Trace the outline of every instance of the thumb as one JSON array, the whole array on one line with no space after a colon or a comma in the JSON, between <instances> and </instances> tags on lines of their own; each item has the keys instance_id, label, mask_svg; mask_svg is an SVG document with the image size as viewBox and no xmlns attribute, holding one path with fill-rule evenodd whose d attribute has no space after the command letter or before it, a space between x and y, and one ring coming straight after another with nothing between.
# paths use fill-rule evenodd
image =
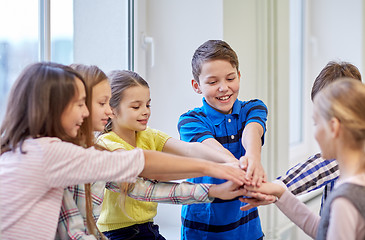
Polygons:
<instances>
[{"instance_id":1,"label":"thumb","mask_svg":"<svg viewBox=\"0 0 365 240\"><path fill-rule=\"evenodd\" d=\"M246 170L247 170L248 162L248 158L246 156L242 156L240 159L240 165L241 169Z\"/></svg>"}]
</instances>

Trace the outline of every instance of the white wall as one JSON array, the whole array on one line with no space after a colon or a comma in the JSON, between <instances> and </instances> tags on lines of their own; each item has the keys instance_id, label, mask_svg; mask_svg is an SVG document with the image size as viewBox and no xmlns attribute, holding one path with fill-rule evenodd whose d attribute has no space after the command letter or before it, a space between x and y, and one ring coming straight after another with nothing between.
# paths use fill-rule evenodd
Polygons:
<instances>
[{"instance_id":1,"label":"white wall","mask_svg":"<svg viewBox=\"0 0 365 240\"><path fill-rule=\"evenodd\" d=\"M164 131L174 137L178 137L176 126L179 115L192 107L201 106L201 96L193 92L190 85L191 75L191 57L194 51L200 44L209 39L224 39L237 51L240 62L240 69L242 73L240 99L262 98L269 108L268 130L264 152L263 161L271 179L284 172L289 166L288 120L289 116L289 73L290 69L289 54L289 8L290 0L282 1L250 0L239 1L229 0L222 1L214 0L195 1L159 0L149 1L139 0L137 12L141 15L138 19L136 37L138 42L142 31L155 40L155 66L149 67L151 50L137 47L136 70L150 83L152 100L152 115L150 126ZM307 0L308 16L307 35L305 48L306 52L305 78L307 82L305 98L309 96L310 88L315 77L327 62L334 59L350 61L359 67L363 66L364 40L363 22L365 18L362 13L364 8L361 0L342 1L338 0ZM267 239L308 239L281 214L275 208L261 208L260 212ZM179 239L180 207L160 204L156 221L160 225L162 233L169 239ZM311 101L306 101L306 123L311 125ZM318 211L319 198L313 203L313 211ZM306 128L306 134L311 135L310 128ZM310 150L306 150L307 157L311 154ZM315 149L314 145L307 149Z\"/></svg>"},{"instance_id":2,"label":"white wall","mask_svg":"<svg viewBox=\"0 0 365 240\"><path fill-rule=\"evenodd\" d=\"M127 55L128 51L127 32L127 25L128 15L127 0L92 1L86 0L74 0L74 63L91 64L96 65L107 73L112 70L117 69L128 69Z\"/></svg>"},{"instance_id":3,"label":"white wall","mask_svg":"<svg viewBox=\"0 0 365 240\"><path fill-rule=\"evenodd\" d=\"M146 1L144 6L142 1L137 1L139 14L144 14L139 18L135 35L136 35L137 42L141 43L141 33L143 32L154 39L155 55L155 65L151 68L150 63L151 47L146 50L139 45L136 49L137 53L136 60L137 64L135 70L141 74L149 83L151 91L152 105L152 115L148 126L164 131L173 137L179 138L177 130L177 123L180 115L190 109L201 105L201 95L196 94L191 87L190 82L192 78L191 69L191 59L194 52L197 47L208 39L223 39L223 21L222 0L202 0L198 1L192 0L183 1L173 0L155 0L153 1ZM168 239L179 239L180 231L180 212L181 206L176 206L165 204L159 204L157 217L154 219L160 226L161 233ZM140 21L145 17L145 23Z\"/></svg>"}]
</instances>

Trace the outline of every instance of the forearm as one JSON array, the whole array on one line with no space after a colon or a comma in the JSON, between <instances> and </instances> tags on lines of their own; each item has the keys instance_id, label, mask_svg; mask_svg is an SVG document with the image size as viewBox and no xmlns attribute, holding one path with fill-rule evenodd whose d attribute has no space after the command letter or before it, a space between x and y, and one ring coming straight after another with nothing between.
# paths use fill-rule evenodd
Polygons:
<instances>
[{"instance_id":1,"label":"forearm","mask_svg":"<svg viewBox=\"0 0 365 240\"><path fill-rule=\"evenodd\" d=\"M213 138L209 138L205 140L201 143L220 152L226 155L232 156L234 158L236 157L227 149L215 139Z\"/></svg>"},{"instance_id":2,"label":"forearm","mask_svg":"<svg viewBox=\"0 0 365 240\"><path fill-rule=\"evenodd\" d=\"M261 159L261 152L262 140L261 140L263 133L263 129L261 125L255 122L252 122L247 125L244 129L243 133L242 134L242 144L244 148L246 151L245 156L251 157L255 157L255 159Z\"/></svg>"},{"instance_id":3,"label":"forearm","mask_svg":"<svg viewBox=\"0 0 365 240\"><path fill-rule=\"evenodd\" d=\"M228 150L226 151L220 151L215 148L205 144L199 143L190 143L190 149L191 157L196 157L220 163L234 162L238 161Z\"/></svg>"},{"instance_id":4,"label":"forearm","mask_svg":"<svg viewBox=\"0 0 365 240\"><path fill-rule=\"evenodd\" d=\"M230 162L234 162L238 160L227 150L217 142L214 146L208 144L197 142L187 142L181 141L173 138L169 138L164 145L163 152L170 153L182 156L189 157L205 159L206 160L221 163ZM225 151L219 151L222 147Z\"/></svg>"},{"instance_id":5,"label":"forearm","mask_svg":"<svg viewBox=\"0 0 365 240\"><path fill-rule=\"evenodd\" d=\"M170 182L160 182L148 180L144 180L139 178L133 188L128 194L128 196L137 200L162 203L177 204L205 203L211 202L214 199L208 197L208 192L211 184L195 184L187 182L178 183Z\"/></svg>"},{"instance_id":6,"label":"forearm","mask_svg":"<svg viewBox=\"0 0 365 240\"><path fill-rule=\"evenodd\" d=\"M275 203L280 210L292 221L299 227L307 234L311 237L315 238L317 231L320 219L319 215L316 215L298 199L288 191L285 191L279 200Z\"/></svg>"},{"instance_id":7,"label":"forearm","mask_svg":"<svg viewBox=\"0 0 365 240\"><path fill-rule=\"evenodd\" d=\"M143 170L139 175L151 179L159 179L162 177L166 180L174 180L184 178L190 178L195 177L202 176L206 175L206 171L207 167L210 163L201 159L196 159L178 156L170 154L154 151L144 150L145 161L145 165Z\"/></svg>"}]
</instances>

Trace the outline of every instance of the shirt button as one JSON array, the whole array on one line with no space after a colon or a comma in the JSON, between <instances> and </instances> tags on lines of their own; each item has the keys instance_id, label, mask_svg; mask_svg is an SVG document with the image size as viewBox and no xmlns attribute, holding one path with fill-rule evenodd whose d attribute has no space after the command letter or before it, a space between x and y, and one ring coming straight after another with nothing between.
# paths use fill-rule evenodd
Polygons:
<instances>
[{"instance_id":1,"label":"shirt button","mask_svg":"<svg viewBox=\"0 0 365 240\"><path fill-rule=\"evenodd\" d=\"M234 135L231 135L231 139L233 140L234 139Z\"/></svg>"},{"instance_id":2,"label":"shirt button","mask_svg":"<svg viewBox=\"0 0 365 240\"><path fill-rule=\"evenodd\" d=\"M231 121L231 119L228 119L229 124Z\"/></svg>"}]
</instances>

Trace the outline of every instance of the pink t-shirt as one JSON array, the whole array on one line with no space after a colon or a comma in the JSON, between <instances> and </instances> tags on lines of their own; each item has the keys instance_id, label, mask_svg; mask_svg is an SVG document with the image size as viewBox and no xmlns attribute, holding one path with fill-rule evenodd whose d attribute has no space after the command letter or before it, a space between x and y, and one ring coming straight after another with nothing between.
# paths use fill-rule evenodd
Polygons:
<instances>
[{"instance_id":1,"label":"pink t-shirt","mask_svg":"<svg viewBox=\"0 0 365 240\"><path fill-rule=\"evenodd\" d=\"M57 138L40 138L36 139L27 139L22 146L26 154L21 154L18 149L14 152L6 152L0 156L0 220L1 238L6 239L53 239L56 231L64 187L84 183L99 181L134 182L144 167L144 156L142 150L138 149L131 151L117 151L113 152L101 151L92 148L86 149L70 143L64 142Z\"/></svg>"}]
</instances>

